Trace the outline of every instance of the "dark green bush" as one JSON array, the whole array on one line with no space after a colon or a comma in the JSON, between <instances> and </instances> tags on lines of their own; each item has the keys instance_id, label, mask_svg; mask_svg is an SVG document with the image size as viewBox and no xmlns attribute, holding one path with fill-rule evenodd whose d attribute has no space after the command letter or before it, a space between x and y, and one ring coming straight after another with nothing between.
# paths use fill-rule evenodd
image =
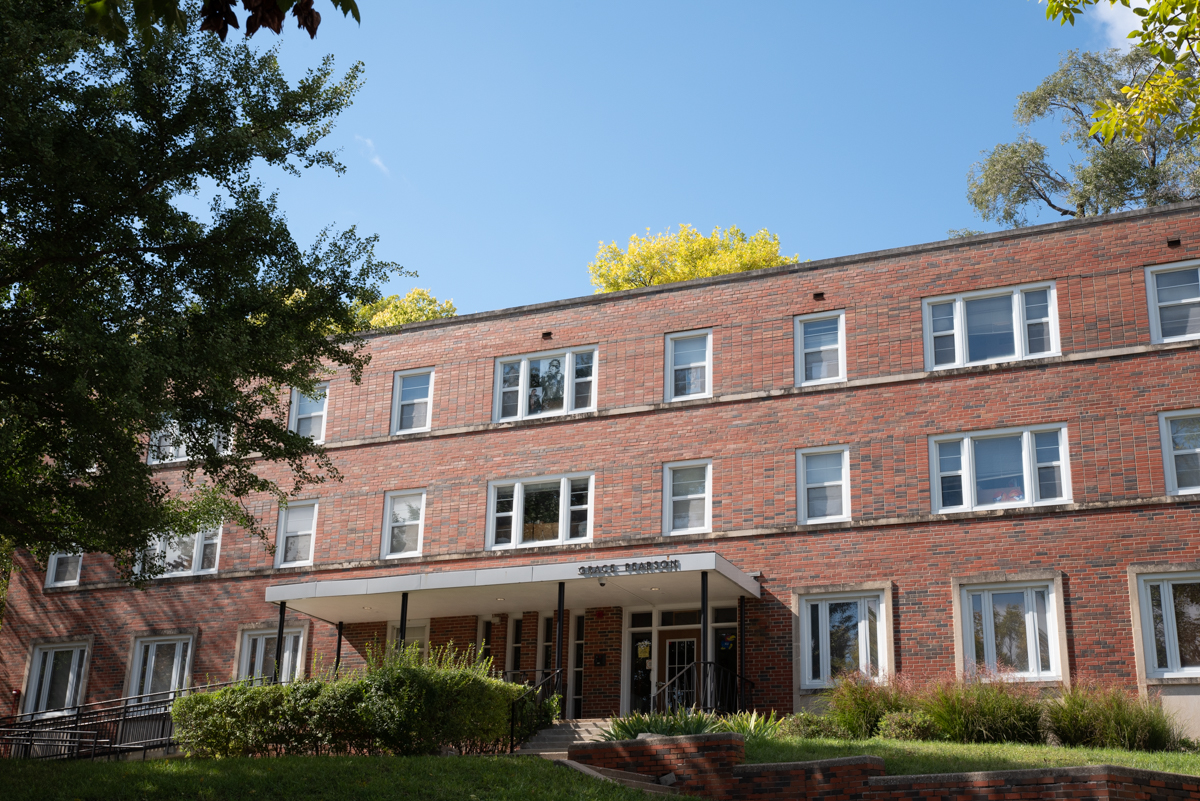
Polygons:
<instances>
[{"instance_id":1,"label":"dark green bush","mask_svg":"<svg viewBox=\"0 0 1200 801\"><path fill-rule=\"evenodd\" d=\"M915 700L907 685L898 682L884 683L873 681L858 673L841 676L827 697L829 705L827 715L839 728L851 737L857 739L868 739L875 736L881 718L887 713L912 709Z\"/></svg>"},{"instance_id":2,"label":"dark green bush","mask_svg":"<svg viewBox=\"0 0 1200 801\"><path fill-rule=\"evenodd\" d=\"M1118 688L1103 688L1085 684L1063 691L1059 697L1045 701L1042 721L1047 738L1065 745L1152 751L1174 750L1181 747L1182 737L1174 721L1158 699L1144 700Z\"/></svg>"},{"instance_id":3,"label":"dark green bush","mask_svg":"<svg viewBox=\"0 0 1200 801\"><path fill-rule=\"evenodd\" d=\"M634 739L640 734L644 733L671 736L709 733L719 731L720 718L716 714L685 708L679 708L669 713L653 712L649 713L635 712L612 720L609 728L602 733L603 739L612 741Z\"/></svg>"},{"instance_id":4,"label":"dark green bush","mask_svg":"<svg viewBox=\"0 0 1200 801\"><path fill-rule=\"evenodd\" d=\"M1036 688L1024 683L999 680L995 681L945 682L933 685L926 693L921 706L942 734L951 741L965 743L1005 742L1020 743L1037 743L1042 741L1039 724L1042 712L1042 704Z\"/></svg>"},{"instance_id":5,"label":"dark green bush","mask_svg":"<svg viewBox=\"0 0 1200 801\"><path fill-rule=\"evenodd\" d=\"M507 749L511 706L528 688L491 678L491 661L477 659L472 647L460 654L450 647L435 650L424 662L415 647L372 657L365 674L336 680L305 680L286 685L255 686L246 683L177 699L172 708L176 738L188 753L203 756L377 753L401 755L433 754L448 746L467 754L493 752ZM557 697L531 705L533 714L523 716L517 739L523 741L557 717Z\"/></svg>"},{"instance_id":6,"label":"dark green bush","mask_svg":"<svg viewBox=\"0 0 1200 801\"><path fill-rule=\"evenodd\" d=\"M941 734L932 718L924 712L919 710L902 710L884 714L879 723L877 734L880 737L900 740L921 741L942 739Z\"/></svg>"},{"instance_id":7,"label":"dark green bush","mask_svg":"<svg viewBox=\"0 0 1200 801\"><path fill-rule=\"evenodd\" d=\"M784 737L810 739L849 739L847 733L838 726L830 717L806 711L802 711L785 717L781 725L780 736Z\"/></svg>"}]
</instances>

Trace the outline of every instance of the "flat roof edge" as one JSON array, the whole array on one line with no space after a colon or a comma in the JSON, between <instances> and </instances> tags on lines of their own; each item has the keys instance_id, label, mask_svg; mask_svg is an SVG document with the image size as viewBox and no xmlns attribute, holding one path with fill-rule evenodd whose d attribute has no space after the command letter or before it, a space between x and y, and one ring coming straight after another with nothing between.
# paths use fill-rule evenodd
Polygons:
<instances>
[{"instance_id":1,"label":"flat roof edge","mask_svg":"<svg viewBox=\"0 0 1200 801\"><path fill-rule=\"evenodd\" d=\"M1185 201L1177 203L1087 217L976 235L784 265L774 267L605 293L601 293L412 323L373 330L360 335L365 339L502 319L509 317L554 311L573 307L615 302L630 298L757 279L764 277L842 267L864 262L950 250L1118 223L1140 218L1177 215L1200 210L1200 201Z\"/></svg>"}]
</instances>

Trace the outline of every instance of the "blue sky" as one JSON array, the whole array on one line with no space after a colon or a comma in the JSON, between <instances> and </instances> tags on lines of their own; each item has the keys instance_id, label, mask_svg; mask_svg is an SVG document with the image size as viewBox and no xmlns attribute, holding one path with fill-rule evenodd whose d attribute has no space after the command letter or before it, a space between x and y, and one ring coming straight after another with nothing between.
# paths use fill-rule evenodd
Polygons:
<instances>
[{"instance_id":1,"label":"blue sky","mask_svg":"<svg viewBox=\"0 0 1200 801\"><path fill-rule=\"evenodd\" d=\"M1045 20L1044 5L1030 0L906 3L724 2L364 2L361 27L318 1L324 19L315 42L290 25L281 38L262 31L252 41L262 47L281 41L281 62L293 81L331 52L342 69L360 59L366 66L366 85L327 141L341 151L346 174L310 169L298 180L274 171L261 174L266 185L278 191L293 231L303 245L326 223L380 235L379 255L419 272L419 279L394 279L385 290L401 293L420 285L467 313L591 293L587 270L601 240L624 244L630 235L691 224L704 231L735 224L748 232L764 227L779 235L784 253L815 259L944 239L949 228L994 229L977 218L965 199L966 173L981 151L1018 135L1011 116L1015 99L1056 67L1061 51L1110 47L1132 27L1106 11L1070 28Z\"/></svg>"}]
</instances>

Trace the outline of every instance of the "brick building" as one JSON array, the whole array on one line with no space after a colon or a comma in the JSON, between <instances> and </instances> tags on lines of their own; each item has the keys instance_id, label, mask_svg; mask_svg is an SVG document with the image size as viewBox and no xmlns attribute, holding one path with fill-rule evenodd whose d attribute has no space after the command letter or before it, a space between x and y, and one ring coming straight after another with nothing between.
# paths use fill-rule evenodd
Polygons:
<instances>
[{"instance_id":1,"label":"brick building","mask_svg":"<svg viewBox=\"0 0 1200 801\"><path fill-rule=\"evenodd\" d=\"M254 511L278 524L276 555L233 526L165 547L173 572L140 592L121 585L104 557L56 556L47 573L21 558L0 633L0 686L23 712L275 671L276 652L284 678L342 666L360 665L368 649L406 639L427 645L481 643L510 678L537 679L553 666L557 611L561 607L568 716L595 717L649 706L669 680L705 660L711 676L740 676L753 683L752 705L786 711L808 705L840 670L924 678L983 669L1050 686L1095 679L1161 694L1195 732L1200 731L1200 363L1200 205L1185 204L726 276L437 320L369 335L370 364L359 385L336 373L319 399L292 398L292 425L324 443L345 480L318 486L280 510L264 497ZM164 480L177 483L182 454L164 445L154 456Z\"/></svg>"}]
</instances>

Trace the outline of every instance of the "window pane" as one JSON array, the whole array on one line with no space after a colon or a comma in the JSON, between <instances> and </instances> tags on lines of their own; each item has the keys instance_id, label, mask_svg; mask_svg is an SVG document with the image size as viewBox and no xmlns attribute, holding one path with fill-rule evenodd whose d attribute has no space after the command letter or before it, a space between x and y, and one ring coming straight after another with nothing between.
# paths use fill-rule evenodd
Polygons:
<instances>
[{"instance_id":1,"label":"window pane","mask_svg":"<svg viewBox=\"0 0 1200 801\"><path fill-rule=\"evenodd\" d=\"M590 378L592 375L593 362L594 354L590 352L578 353L574 354L574 373L576 379Z\"/></svg>"},{"instance_id":2,"label":"window pane","mask_svg":"<svg viewBox=\"0 0 1200 801\"><path fill-rule=\"evenodd\" d=\"M1040 669L1043 673L1047 673L1051 670L1050 657L1050 646L1048 624L1047 591L1043 590L1035 590L1034 594L1037 629L1038 650Z\"/></svg>"},{"instance_id":3,"label":"window pane","mask_svg":"<svg viewBox=\"0 0 1200 801\"><path fill-rule=\"evenodd\" d=\"M590 380L583 380L575 382L574 409L585 409L591 406L591 387L592 385Z\"/></svg>"},{"instance_id":4,"label":"window pane","mask_svg":"<svg viewBox=\"0 0 1200 801\"><path fill-rule=\"evenodd\" d=\"M953 302L948 302L931 305L930 308L932 323L932 328L935 333L950 332L954 330L953 309Z\"/></svg>"},{"instance_id":5,"label":"window pane","mask_svg":"<svg viewBox=\"0 0 1200 801\"><path fill-rule=\"evenodd\" d=\"M970 598L972 611L972 626L976 668L986 668L986 646L983 611L983 594L972 594Z\"/></svg>"},{"instance_id":6,"label":"window pane","mask_svg":"<svg viewBox=\"0 0 1200 801\"><path fill-rule=\"evenodd\" d=\"M1040 499L1045 500L1063 497L1060 466L1038 467L1038 490Z\"/></svg>"},{"instance_id":7,"label":"window pane","mask_svg":"<svg viewBox=\"0 0 1200 801\"><path fill-rule=\"evenodd\" d=\"M991 594L992 606L992 617L997 669L1025 672L1030 670L1026 624L1026 600L1025 591L1017 592L995 592Z\"/></svg>"},{"instance_id":8,"label":"window pane","mask_svg":"<svg viewBox=\"0 0 1200 801\"><path fill-rule=\"evenodd\" d=\"M588 523L589 513L587 509L573 509L570 514L570 523L568 535L571 539L586 537L588 532Z\"/></svg>"},{"instance_id":9,"label":"window pane","mask_svg":"<svg viewBox=\"0 0 1200 801\"><path fill-rule=\"evenodd\" d=\"M1166 670L1169 666L1167 651L1165 618L1163 607L1161 585L1155 584L1149 587L1150 592L1152 623L1154 631L1157 669Z\"/></svg>"},{"instance_id":10,"label":"window pane","mask_svg":"<svg viewBox=\"0 0 1200 801\"><path fill-rule=\"evenodd\" d=\"M707 357L707 335L673 339L673 366L678 367L706 363Z\"/></svg>"},{"instance_id":11,"label":"window pane","mask_svg":"<svg viewBox=\"0 0 1200 801\"><path fill-rule=\"evenodd\" d=\"M296 433L300 436L310 438L314 438L320 431L321 417L304 417L297 420Z\"/></svg>"},{"instance_id":12,"label":"window pane","mask_svg":"<svg viewBox=\"0 0 1200 801\"><path fill-rule=\"evenodd\" d=\"M1200 450L1200 417L1191 417L1189 418L1178 418L1170 421L1171 444L1174 450Z\"/></svg>"},{"instance_id":13,"label":"window pane","mask_svg":"<svg viewBox=\"0 0 1200 801\"><path fill-rule=\"evenodd\" d=\"M975 440L973 444L977 503L984 505L1025 500L1021 436L1016 436L991 438Z\"/></svg>"},{"instance_id":14,"label":"window pane","mask_svg":"<svg viewBox=\"0 0 1200 801\"><path fill-rule=\"evenodd\" d=\"M506 487L498 487L496 490L496 509L497 513L509 513L513 511L514 491L514 487L508 486Z\"/></svg>"},{"instance_id":15,"label":"window pane","mask_svg":"<svg viewBox=\"0 0 1200 801\"><path fill-rule=\"evenodd\" d=\"M1160 323L1163 337L1167 338L1181 336L1188 336L1200 333L1200 303L1190 303L1176 306L1160 307Z\"/></svg>"},{"instance_id":16,"label":"window pane","mask_svg":"<svg viewBox=\"0 0 1200 801\"><path fill-rule=\"evenodd\" d=\"M824 320L803 323L803 334L804 350L810 350L820 348L837 347L839 338L839 322L836 317Z\"/></svg>"},{"instance_id":17,"label":"window pane","mask_svg":"<svg viewBox=\"0 0 1200 801\"><path fill-rule=\"evenodd\" d=\"M215 569L217 561L218 551L218 543L214 541L212 542L206 542L203 546L201 568L203 570L210 570Z\"/></svg>"},{"instance_id":18,"label":"window pane","mask_svg":"<svg viewBox=\"0 0 1200 801\"><path fill-rule=\"evenodd\" d=\"M401 381L401 401L403 402L427 399L430 385L430 374L403 377Z\"/></svg>"},{"instance_id":19,"label":"window pane","mask_svg":"<svg viewBox=\"0 0 1200 801\"><path fill-rule=\"evenodd\" d=\"M1023 293L1025 313L1027 342L1027 352L1031 354L1051 351L1049 319L1049 290L1037 290Z\"/></svg>"},{"instance_id":20,"label":"window pane","mask_svg":"<svg viewBox=\"0 0 1200 801\"><path fill-rule=\"evenodd\" d=\"M820 615L820 608L818 603L810 605L810 632L811 680L818 681L822 680L821 665L821 651L820 642L821 638Z\"/></svg>"},{"instance_id":21,"label":"window pane","mask_svg":"<svg viewBox=\"0 0 1200 801\"><path fill-rule=\"evenodd\" d=\"M1168 303L1200 298L1200 269L1188 269L1156 274L1156 284L1158 303Z\"/></svg>"},{"instance_id":22,"label":"window pane","mask_svg":"<svg viewBox=\"0 0 1200 801\"><path fill-rule=\"evenodd\" d=\"M564 369L564 356L555 356L543 359L529 360L530 380L528 414L535 414L563 410L565 380Z\"/></svg>"},{"instance_id":23,"label":"window pane","mask_svg":"<svg viewBox=\"0 0 1200 801\"><path fill-rule=\"evenodd\" d=\"M400 408L400 430L407 430L411 429L422 428L426 426L426 422L428 403L424 401L409 403L402 404Z\"/></svg>"},{"instance_id":24,"label":"window pane","mask_svg":"<svg viewBox=\"0 0 1200 801\"><path fill-rule=\"evenodd\" d=\"M836 677L840 674L859 670L859 600L840 602L829 602L830 677Z\"/></svg>"},{"instance_id":25,"label":"window pane","mask_svg":"<svg viewBox=\"0 0 1200 801\"><path fill-rule=\"evenodd\" d=\"M1177 637L1181 668L1200 667L1200 583L1180 583L1171 585Z\"/></svg>"},{"instance_id":26,"label":"window pane","mask_svg":"<svg viewBox=\"0 0 1200 801\"><path fill-rule=\"evenodd\" d=\"M501 413L501 417L512 417L518 415L518 406L519 396L516 391L507 391L502 393Z\"/></svg>"},{"instance_id":27,"label":"window pane","mask_svg":"<svg viewBox=\"0 0 1200 801\"><path fill-rule=\"evenodd\" d=\"M826 349L804 353L804 363L805 381L810 381L838 377L840 372L838 349Z\"/></svg>"},{"instance_id":28,"label":"window pane","mask_svg":"<svg viewBox=\"0 0 1200 801\"><path fill-rule=\"evenodd\" d=\"M63 583L78 581L81 557L77 555L58 555L55 559L53 583Z\"/></svg>"},{"instance_id":29,"label":"window pane","mask_svg":"<svg viewBox=\"0 0 1200 801\"><path fill-rule=\"evenodd\" d=\"M520 382L520 362L501 365L502 377L502 388L510 390L501 392L501 417L512 417L518 415L519 395L518 389Z\"/></svg>"},{"instance_id":30,"label":"window pane","mask_svg":"<svg viewBox=\"0 0 1200 801\"><path fill-rule=\"evenodd\" d=\"M684 368L678 368L674 370L674 396L683 396L704 393L706 389L706 368L702 366Z\"/></svg>"},{"instance_id":31,"label":"window pane","mask_svg":"<svg viewBox=\"0 0 1200 801\"><path fill-rule=\"evenodd\" d=\"M961 460L961 441L954 441L950 442L943 442L938 444L939 464L939 471L943 473L960 471L962 467Z\"/></svg>"},{"instance_id":32,"label":"window pane","mask_svg":"<svg viewBox=\"0 0 1200 801\"><path fill-rule=\"evenodd\" d=\"M676 498L681 497L706 494L706 487L707 467L703 466L684 468L676 468L671 470L672 486L672 496Z\"/></svg>"},{"instance_id":33,"label":"window pane","mask_svg":"<svg viewBox=\"0 0 1200 801\"><path fill-rule=\"evenodd\" d=\"M153 649L153 669L150 682L150 693L168 692L175 689L172 682L174 671L177 643L157 643Z\"/></svg>"},{"instance_id":34,"label":"window pane","mask_svg":"<svg viewBox=\"0 0 1200 801\"><path fill-rule=\"evenodd\" d=\"M142 648L141 663L141 668L138 681L137 690L138 695L144 694L147 689L147 680L151 666L152 644L144 644Z\"/></svg>"},{"instance_id":35,"label":"window pane","mask_svg":"<svg viewBox=\"0 0 1200 801\"><path fill-rule=\"evenodd\" d=\"M705 526L705 504L703 499L692 499L690 500L675 500L672 504L672 530L699 528Z\"/></svg>"},{"instance_id":36,"label":"window pane","mask_svg":"<svg viewBox=\"0 0 1200 801\"><path fill-rule=\"evenodd\" d=\"M502 517L497 517L495 524L495 544L510 544L512 541L512 516L504 516Z\"/></svg>"},{"instance_id":37,"label":"window pane","mask_svg":"<svg viewBox=\"0 0 1200 801\"><path fill-rule=\"evenodd\" d=\"M320 390L314 399L298 393L298 416L307 416L322 413L324 409L326 394L324 390Z\"/></svg>"},{"instance_id":38,"label":"window pane","mask_svg":"<svg viewBox=\"0 0 1200 801\"><path fill-rule=\"evenodd\" d=\"M262 654L261 663L261 670L258 675L262 677L273 678L275 673L275 655L277 643L277 638L275 635L260 637Z\"/></svg>"},{"instance_id":39,"label":"window pane","mask_svg":"<svg viewBox=\"0 0 1200 801\"><path fill-rule=\"evenodd\" d=\"M941 499L943 507L954 507L963 505L962 478L959 474L950 476L943 476L941 479Z\"/></svg>"},{"instance_id":40,"label":"window pane","mask_svg":"<svg viewBox=\"0 0 1200 801\"><path fill-rule=\"evenodd\" d=\"M1174 456L1177 484L1180 489L1200 487L1200 454L1187 454Z\"/></svg>"},{"instance_id":41,"label":"window pane","mask_svg":"<svg viewBox=\"0 0 1200 801\"><path fill-rule=\"evenodd\" d=\"M309 557L311 539L311 535L305 534L303 535L295 535L287 537L285 547L284 562L306 561Z\"/></svg>"},{"instance_id":42,"label":"window pane","mask_svg":"<svg viewBox=\"0 0 1200 801\"><path fill-rule=\"evenodd\" d=\"M311 531L313 524L313 517L315 510L315 506L309 505L289 508L286 512L286 531L290 533Z\"/></svg>"},{"instance_id":43,"label":"window pane","mask_svg":"<svg viewBox=\"0 0 1200 801\"><path fill-rule=\"evenodd\" d=\"M561 485L557 482L526 484L524 489L522 542L533 542L559 539Z\"/></svg>"},{"instance_id":44,"label":"window pane","mask_svg":"<svg viewBox=\"0 0 1200 801\"><path fill-rule=\"evenodd\" d=\"M1051 351L1049 329L1049 324L1044 322L1027 324L1027 351L1032 354L1048 352Z\"/></svg>"},{"instance_id":45,"label":"window pane","mask_svg":"<svg viewBox=\"0 0 1200 801\"><path fill-rule=\"evenodd\" d=\"M570 505L573 507L586 506L589 501L589 487L590 483L589 479L584 478L582 479L572 479L570 483Z\"/></svg>"},{"instance_id":46,"label":"window pane","mask_svg":"<svg viewBox=\"0 0 1200 801\"><path fill-rule=\"evenodd\" d=\"M515 388L519 387L520 370L520 362L502 364L502 388Z\"/></svg>"},{"instance_id":47,"label":"window pane","mask_svg":"<svg viewBox=\"0 0 1200 801\"><path fill-rule=\"evenodd\" d=\"M389 553L394 554L407 552L416 550L418 546L418 537L419 529L417 524L411 523L393 523L390 529L390 536Z\"/></svg>"},{"instance_id":48,"label":"window pane","mask_svg":"<svg viewBox=\"0 0 1200 801\"><path fill-rule=\"evenodd\" d=\"M955 341L953 335L938 336L934 338L934 365L950 364L954 363L956 359L955 348Z\"/></svg>"},{"instance_id":49,"label":"window pane","mask_svg":"<svg viewBox=\"0 0 1200 801\"><path fill-rule=\"evenodd\" d=\"M1040 464L1052 463L1059 461L1059 434L1056 430L1051 432L1043 432L1035 434L1035 445L1037 461Z\"/></svg>"},{"instance_id":50,"label":"window pane","mask_svg":"<svg viewBox=\"0 0 1200 801\"><path fill-rule=\"evenodd\" d=\"M171 537L167 539L164 550L165 573L191 572L195 549L195 534L179 537Z\"/></svg>"},{"instance_id":51,"label":"window pane","mask_svg":"<svg viewBox=\"0 0 1200 801\"><path fill-rule=\"evenodd\" d=\"M843 454L839 453L805 455L804 459L806 470L806 484L810 485L836 482L840 482L842 478L842 472Z\"/></svg>"},{"instance_id":52,"label":"window pane","mask_svg":"<svg viewBox=\"0 0 1200 801\"><path fill-rule=\"evenodd\" d=\"M873 677L878 677L880 668L879 655L878 607L879 603L878 598L866 599L868 622L868 646L870 663L869 668L869 674Z\"/></svg>"},{"instance_id":53,"label":"window pane","mask_svg":"<svg viewBox=\"0 0 1200 801\"><path fill-rule=\"evenodd\" d=\"M842 489L840 485L828 486L810 487L806 489L807 507L807 514L810 519L839 516L843 514Z\"/></svg>"},{"instance_id":54,"label":"window pane","mask_svg":"<svg viewBox=\"0 0 1200 801\"><path fill-rule=\"evenodd\" d=\"M49 666L50 673L46 701L43 709L58 709L66 707L73 702L68 696L70 686L72 662L76 652L72 650L59 650L52 653Z\"/></svg>"},{"instance_id":55,"label":"window pane","mask_svg":"<svg viewBox=\"0 0 1200 801\"><path fill-rule=\"evenodd\" d=\"M1011 296L1005 296L965 301L968 354L968 361L978 361L1007 356L1015 355L1012 302Z\"/></svg>"},{"instance_id":56,"label":"window pane","mask_svg":"<svg viewBox=\"0 0 1200 801\"><path fill-rule=\"evenodd\" d=\"M1039 320L1045 320L1049 318L1048 299L1049 290L1036 290L1023 292L1025 311L1025 318L1027 322Z\"/></svg>"}]
</instances>

